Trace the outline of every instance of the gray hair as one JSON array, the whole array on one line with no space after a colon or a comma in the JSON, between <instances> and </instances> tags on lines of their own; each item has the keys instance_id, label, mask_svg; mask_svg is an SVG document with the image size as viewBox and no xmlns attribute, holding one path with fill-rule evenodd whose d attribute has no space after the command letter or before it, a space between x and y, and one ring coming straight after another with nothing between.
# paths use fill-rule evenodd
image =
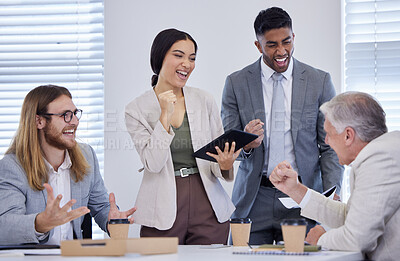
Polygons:
<instances>
[{"instance_id":1,"label":"gray hair","mask_svg":"<svg viewBox=\"0 0 400 261\"><path fill-rule=\"evenodd\" d=\"M359 92L346 92L336 96L329 101L323 104L320 108L320 110L335 128L338 133L342 133L346 127L352 127L362 141L369 142L374 139L387 132L388 130L386 125L385 112L375 98L367 93Z\"/></svg>"}]
</instances>

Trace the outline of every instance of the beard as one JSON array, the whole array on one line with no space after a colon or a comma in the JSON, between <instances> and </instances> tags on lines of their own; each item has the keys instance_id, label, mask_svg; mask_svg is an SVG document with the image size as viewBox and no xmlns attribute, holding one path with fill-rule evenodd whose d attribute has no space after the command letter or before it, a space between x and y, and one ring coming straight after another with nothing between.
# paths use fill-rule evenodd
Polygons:
<instances>
[{"instance_id":1,"label":"beard","mask_svg":"<svg viewBox=\"0 0 400 261\"><path fill-rule=\"evenodd\" d=\"M59 132L54 128L53 128L52 124L47 124L43 130L44 132L44 137L47 143L52 146L62 150L73 149L71 148L75 147L76 143L75 139L67 140L67 141L62 138L62 132L64 131Z\"/></svg>"}]
</instances>

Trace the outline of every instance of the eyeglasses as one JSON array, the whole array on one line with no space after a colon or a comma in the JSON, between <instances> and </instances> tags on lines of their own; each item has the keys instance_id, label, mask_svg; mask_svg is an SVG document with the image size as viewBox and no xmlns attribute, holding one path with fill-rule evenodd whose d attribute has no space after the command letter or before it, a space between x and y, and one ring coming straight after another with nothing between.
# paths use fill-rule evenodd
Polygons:
<instances>
[{"instance_id":1,"label":"eyeglasses","mask_svg":"<svg viewBox=\"0 0 400 261\"><path fill-rule=\"evenodd\" d=\"M63 113L45 113L41 115L43 115L54 116L52 115L58 116L62 116L64 117L64 121L67 123L71 122L74 114L76 116L78 120L81 118L82 114L83 111L81 109L77 109L73 112L69 110L68 110Z\"/></svg>"}]
</instances>

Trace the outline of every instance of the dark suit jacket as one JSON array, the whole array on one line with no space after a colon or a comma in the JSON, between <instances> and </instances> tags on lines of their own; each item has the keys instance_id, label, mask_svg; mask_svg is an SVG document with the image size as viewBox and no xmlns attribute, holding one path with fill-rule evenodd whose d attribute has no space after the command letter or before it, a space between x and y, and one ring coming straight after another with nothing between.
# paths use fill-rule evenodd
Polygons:
<instances>
[{"instance_id":1,"label":"dark suit jacket","mask_svg":"<svg viewBox=\"0 0 400 261\"><path fill-rule=\"evenodd\" d=\"M329 74L300 62L293 58L293 79L291 113L291 129L296 163L303 183L307 186L321 192L335 185L340 189L343 172L343 167L339 165L336 153L324 142L325 134L323 129L324 119L323 115L319 110L320 105L335 96L335 91ZM254 63L228 76L225 83L222 100L222 119L225 130L234 129L244 130L248 122L257 118L267 124L267 120L265 114L261 76L260 58ZM237 208L232 217L247 217L256 197L260 183L265 157L264 144L262 144L247 158L242 157L233 189L232 200Z\"/></svg>"}]
</instances>

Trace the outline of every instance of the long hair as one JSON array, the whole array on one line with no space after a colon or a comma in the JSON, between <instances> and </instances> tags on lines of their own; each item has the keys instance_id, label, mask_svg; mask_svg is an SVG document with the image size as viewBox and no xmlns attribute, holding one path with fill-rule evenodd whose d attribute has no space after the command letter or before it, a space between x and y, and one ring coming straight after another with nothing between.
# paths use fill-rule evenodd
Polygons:
<instances>
[{"instance_id":1,"label":"long hair","mask_svg":"<svg viewBox=\"0 0 400 261\"><path fill-rule=\"evenodd\" d=\"M44 155L40 145L39 136L39 132L36 125L36 115L47 113L48 104L63 95L73 98L67 88L53 85L44 85L36 88L30 91L25 98L22 106L19 126L11 145L5 154L15 154L26 173L30 187L35 190L44 190L43 183L48 182L48 170L43 159ZM72 149L67 149L72 162L71 173L74 178L75 182L81 181L86 174L90 167L84 156L77 142ZM46 117L47 122L51 121L51 117Z\"/></svg>"},{"instance_id":2,"label":"long hair","mask_svg":"<svg viewBox=\"0 0 400 261\"><path fill-rule=\"evenodd\" d=\"M151 49L150 58L151 67L154 73L151 80L152 88L156 85L158 81L158 76L162 67L163 62L166 55L168 51L172 46L175 43L181 40L189 40L193 42L195 49L195 54L197 51L197 43L188 33L171 28L172 29L167 29L162 31L157 35L153 41Z\"/></svg>"}]
</instances>

